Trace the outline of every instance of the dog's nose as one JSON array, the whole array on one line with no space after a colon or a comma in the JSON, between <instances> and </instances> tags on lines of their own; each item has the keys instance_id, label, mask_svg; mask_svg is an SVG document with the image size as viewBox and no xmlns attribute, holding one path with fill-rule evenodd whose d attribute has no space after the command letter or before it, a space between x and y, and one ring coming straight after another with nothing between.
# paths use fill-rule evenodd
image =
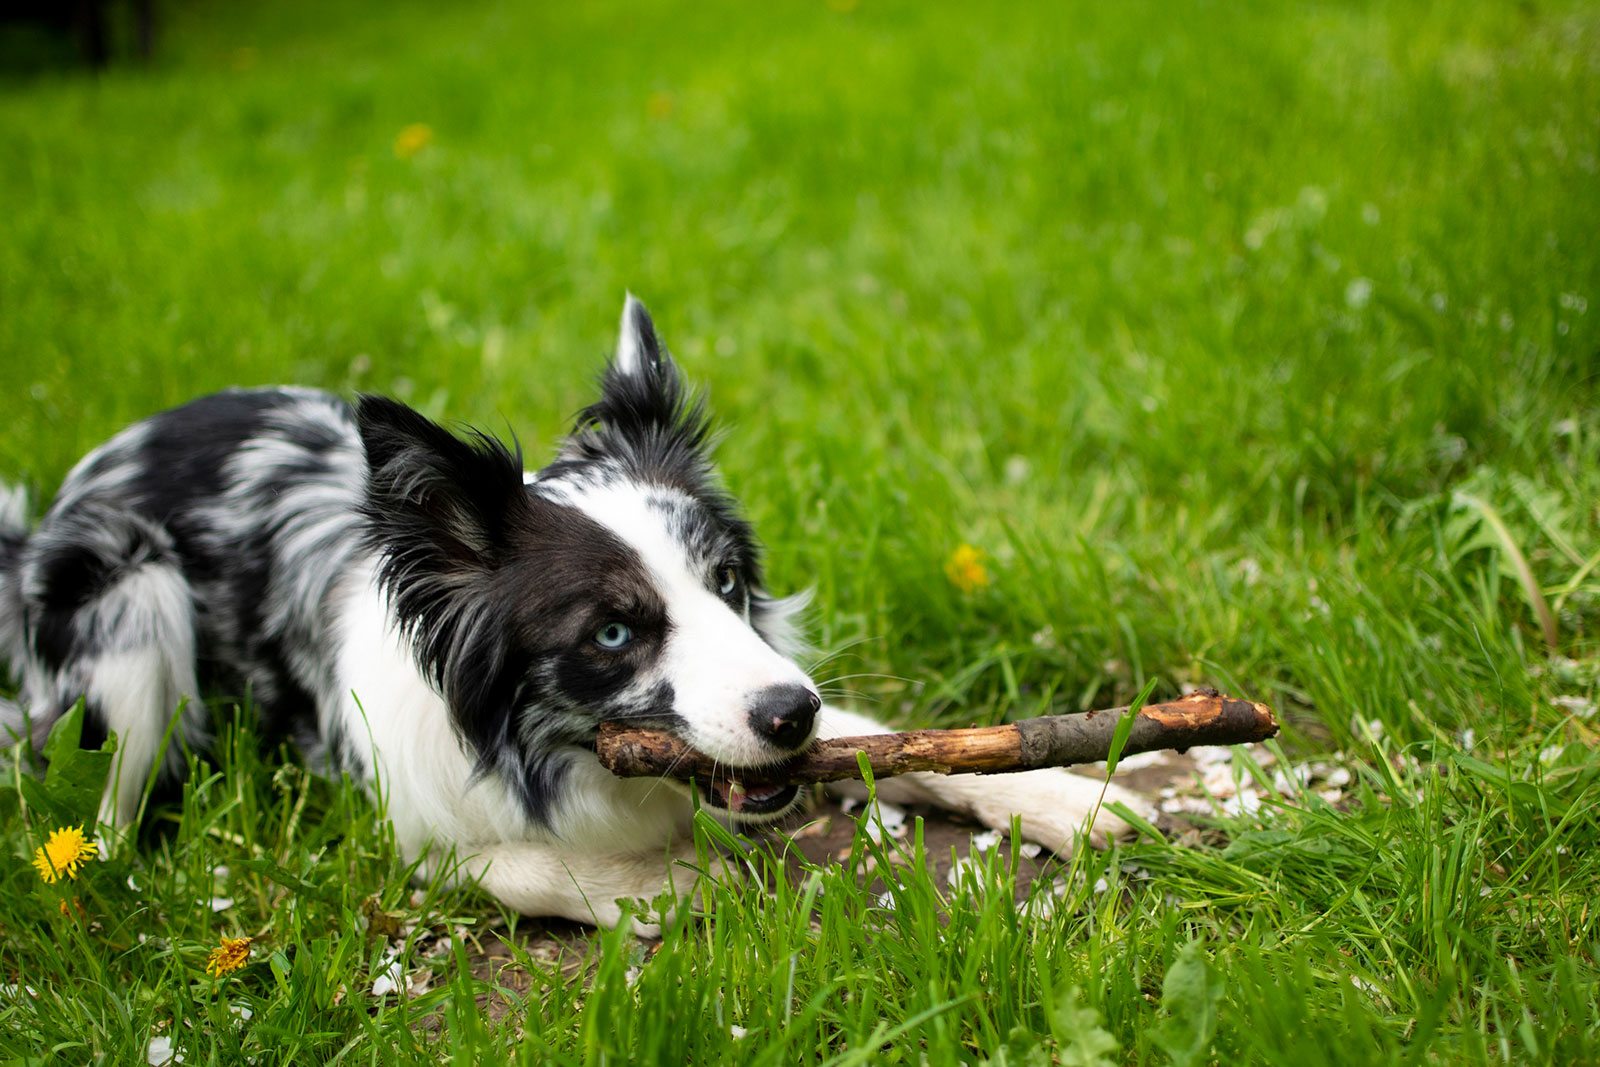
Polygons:
<instances>
[{"instance_id":1,"label":"dog's nose","mask_svg":"<svg viewBox=\"0 0 1600 1067\"><path fill-rule=\"evenodd\" d=\"M797 750L810 739L817 714L821 706L820 697L808 687L794 684L772 686L758 692L750 701L749 719L753 732L775 746L787 750Z\"/></svg>"}]
</instances>

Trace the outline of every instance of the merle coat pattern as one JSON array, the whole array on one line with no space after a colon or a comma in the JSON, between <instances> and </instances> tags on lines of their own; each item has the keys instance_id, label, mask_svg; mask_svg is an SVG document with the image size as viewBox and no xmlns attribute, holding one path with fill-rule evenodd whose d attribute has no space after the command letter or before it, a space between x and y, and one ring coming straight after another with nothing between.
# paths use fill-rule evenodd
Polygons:
<instances>
[{"instance_id":1,"label":"merle coat pattern","mask_svg":"<svg viewBox=\"0 0 1600 1067\"><path fill-rule=\"evenodd\" d=\"M822 703L796 658L795 600L765 592L756 538L710 467L706 413L691 401L644 307L630 297L598 401L583 411L552 464L525 474L519 452L480 432L461 438L393 400L367 396L355 403L300 388L236 390L202 398L134 424L82 459L35 530L26 529L18 493L0 499L0 647L21 689L18 703L0 706L0 729L39 743L67 707L86 701L86 745L114 730L121 744L101 820L127 828L174 713L186 744L205 747L203 694L252 699L268 734L295 736L310 758L381 788L402 849L429 869L477 879L511 909L605 924L619 921L619 900L655 897L671 879L680 891L694 879L690 822L695 799L677 782L614 779L595 760L591 742L600 721L623 721L670 730L725 764L728 777L701 786L701 802L735 824L770 822L795 806L797 789L741 787L739 771L780 760L814 737L883 731L879 723ZM977 778L912 775L879 784L880 796L939 804L1002 828L1019 815L1024 834L1054 849L1068 848L1096 806L1100 785L1056 770ZM1097 840L1127 827L1104 813L1089 831ZM183 770L172 745L160 770L168 778Z\"/></svg>"}]
</instances>

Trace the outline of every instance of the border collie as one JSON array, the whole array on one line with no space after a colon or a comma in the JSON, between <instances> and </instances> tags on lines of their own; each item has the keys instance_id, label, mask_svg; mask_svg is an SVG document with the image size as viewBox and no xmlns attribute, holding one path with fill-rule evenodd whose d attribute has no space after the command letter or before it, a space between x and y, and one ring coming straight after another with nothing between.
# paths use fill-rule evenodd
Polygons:
<instances>
[{"instance_id":1,"label":"border collie","mask_svg":"<svg viewBox=\"0 0 1600 1067\"><path fill-rule=\"evenodd\" d=\"M795 598L776 599L764 590L757 541L709 464L707 415L689 396L644 307L630 295L601 389L547 467L525 474L519 451L477 431L461 438L394 400L365 395L356 403L297 387L234 390L202 398L128 427L75 466L36 529L28 531L15 493L0 528L0 647L20 682L20 703L4 708L0 729L39 744L66 708L86 701L85 745L115 733L120 744L100 818L127 828L156 759L167 778L182 771L181 743L160 751L176 708L184 744L205 748L205 691L251 697L268 735L293 735L312 759L378 788L408 860L480 883L510 909L607 925L619 921L619 901L656 898L692 846L693 794L678 782L616 779L598 765L592 745L598 723L616 720L670 731L727 767L727 776L699 786L701 803L734 825L769 823L796 805L797 788L742 788L739 772L786 758L814 738L883 731L883 725L823 703L796 656ZM1107 812L1088 830L1102 784L1058 770L977 778L911 775L879 784L881 797L934 803L1002 828L1019 815L1022 833L1055 850L1087 831L1096 842L1128 828ZM1143 806L1114 786L1109 798ZM694 872L678 867L678 890Z\"/></svg>"}]
</instances>

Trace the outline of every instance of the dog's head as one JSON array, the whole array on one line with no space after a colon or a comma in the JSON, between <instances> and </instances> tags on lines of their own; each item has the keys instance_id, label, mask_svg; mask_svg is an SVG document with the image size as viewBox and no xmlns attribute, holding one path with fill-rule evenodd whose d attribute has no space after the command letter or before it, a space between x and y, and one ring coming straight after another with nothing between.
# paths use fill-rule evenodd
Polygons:
<instances>
[{"instance_id":1,"label":"dog's head","mask_svg":"<svg viewBox=\"0 0 1600 1067\"><path fill-rule=\"evenodd\" d=\"M793 661L795 600L775 600L762 589L759 546L711 467L704 407L691 400L643 305L627 298L616 354L603 373L600 399L580 414L556 461L536 474L524 474L520 452L476 431L465 441L394 400L364 396L357 413L369 469L365 513L385 592L421 666L447 700L458 731L477 756L480 771L500 774L520 792L532 815L544 817L575 746L588 745L603 720L666 729L729 768L727 779L701 785L704 800L746 822L776 817L794 804L795 788L736 788L741 771L780 761L812 740L820 703L814 684Z\"/></svg>"}]
</instances>

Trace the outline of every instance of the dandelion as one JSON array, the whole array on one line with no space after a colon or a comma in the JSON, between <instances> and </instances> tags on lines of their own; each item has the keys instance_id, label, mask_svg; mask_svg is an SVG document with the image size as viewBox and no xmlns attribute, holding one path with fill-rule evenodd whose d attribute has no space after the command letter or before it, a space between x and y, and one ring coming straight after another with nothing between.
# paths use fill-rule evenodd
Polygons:
<instances>
[{"instance_id":1,"label":"dandelion","mask_svg":"<svg viewBox=\"0 0 1600 1067\"><path fill-rule=\"evenodd\" d=\"M394 143L394 152L397 158L404 159L412 158L429 145L433 139L433 131L428 124L416 123L405 126L398 134Z\"/></svg>"},{"instance_id":2,"label":"dandelion","mask_svg":"<svg viewBox=\"0 0 1600 1067\"><path fill-rule=\"evenodd\" d=\"M650 94L646 103L647 112L652 119L662 120L668 118L673 114L676 106L675 96L669 91L659 90Z\"/></svg>"},{"instance_id":3,"label":"dandelion","mask_svg":"<svg viewBox=\"0 0 1600 1067\"><path fill-rule=\"evenodd\" d=\"M954 550L945 562L945 573L952 584L966 594L989 585L990 580L982 561L984 554L982 550L964 542Z\"/></svg>"},{"instance_id":4,"label":"dandelion","mask_svg":"<svg viewBox=\"0 0 1600 1067\"><path fill-rule=\"evenodd\" d=\"M50 835L45 844L36 850L32 863L45 884L55 884L62 875L74 880L82 863L96 856L99 844L87 839L81 826L74 828L59 828Z\"/></svg>"},{"instance_id":5,"label":"dandelion","mask_svg":"<svg viewBox=\"0 0 1600 1067\"><path fill-rule=\"evenodd\" d=\"M206 973L214 977L222 977L243 967L248 959L252 937L232 938L224 936L220 945L209 953L206 964Z\"/></svg>"}]
</instances>

